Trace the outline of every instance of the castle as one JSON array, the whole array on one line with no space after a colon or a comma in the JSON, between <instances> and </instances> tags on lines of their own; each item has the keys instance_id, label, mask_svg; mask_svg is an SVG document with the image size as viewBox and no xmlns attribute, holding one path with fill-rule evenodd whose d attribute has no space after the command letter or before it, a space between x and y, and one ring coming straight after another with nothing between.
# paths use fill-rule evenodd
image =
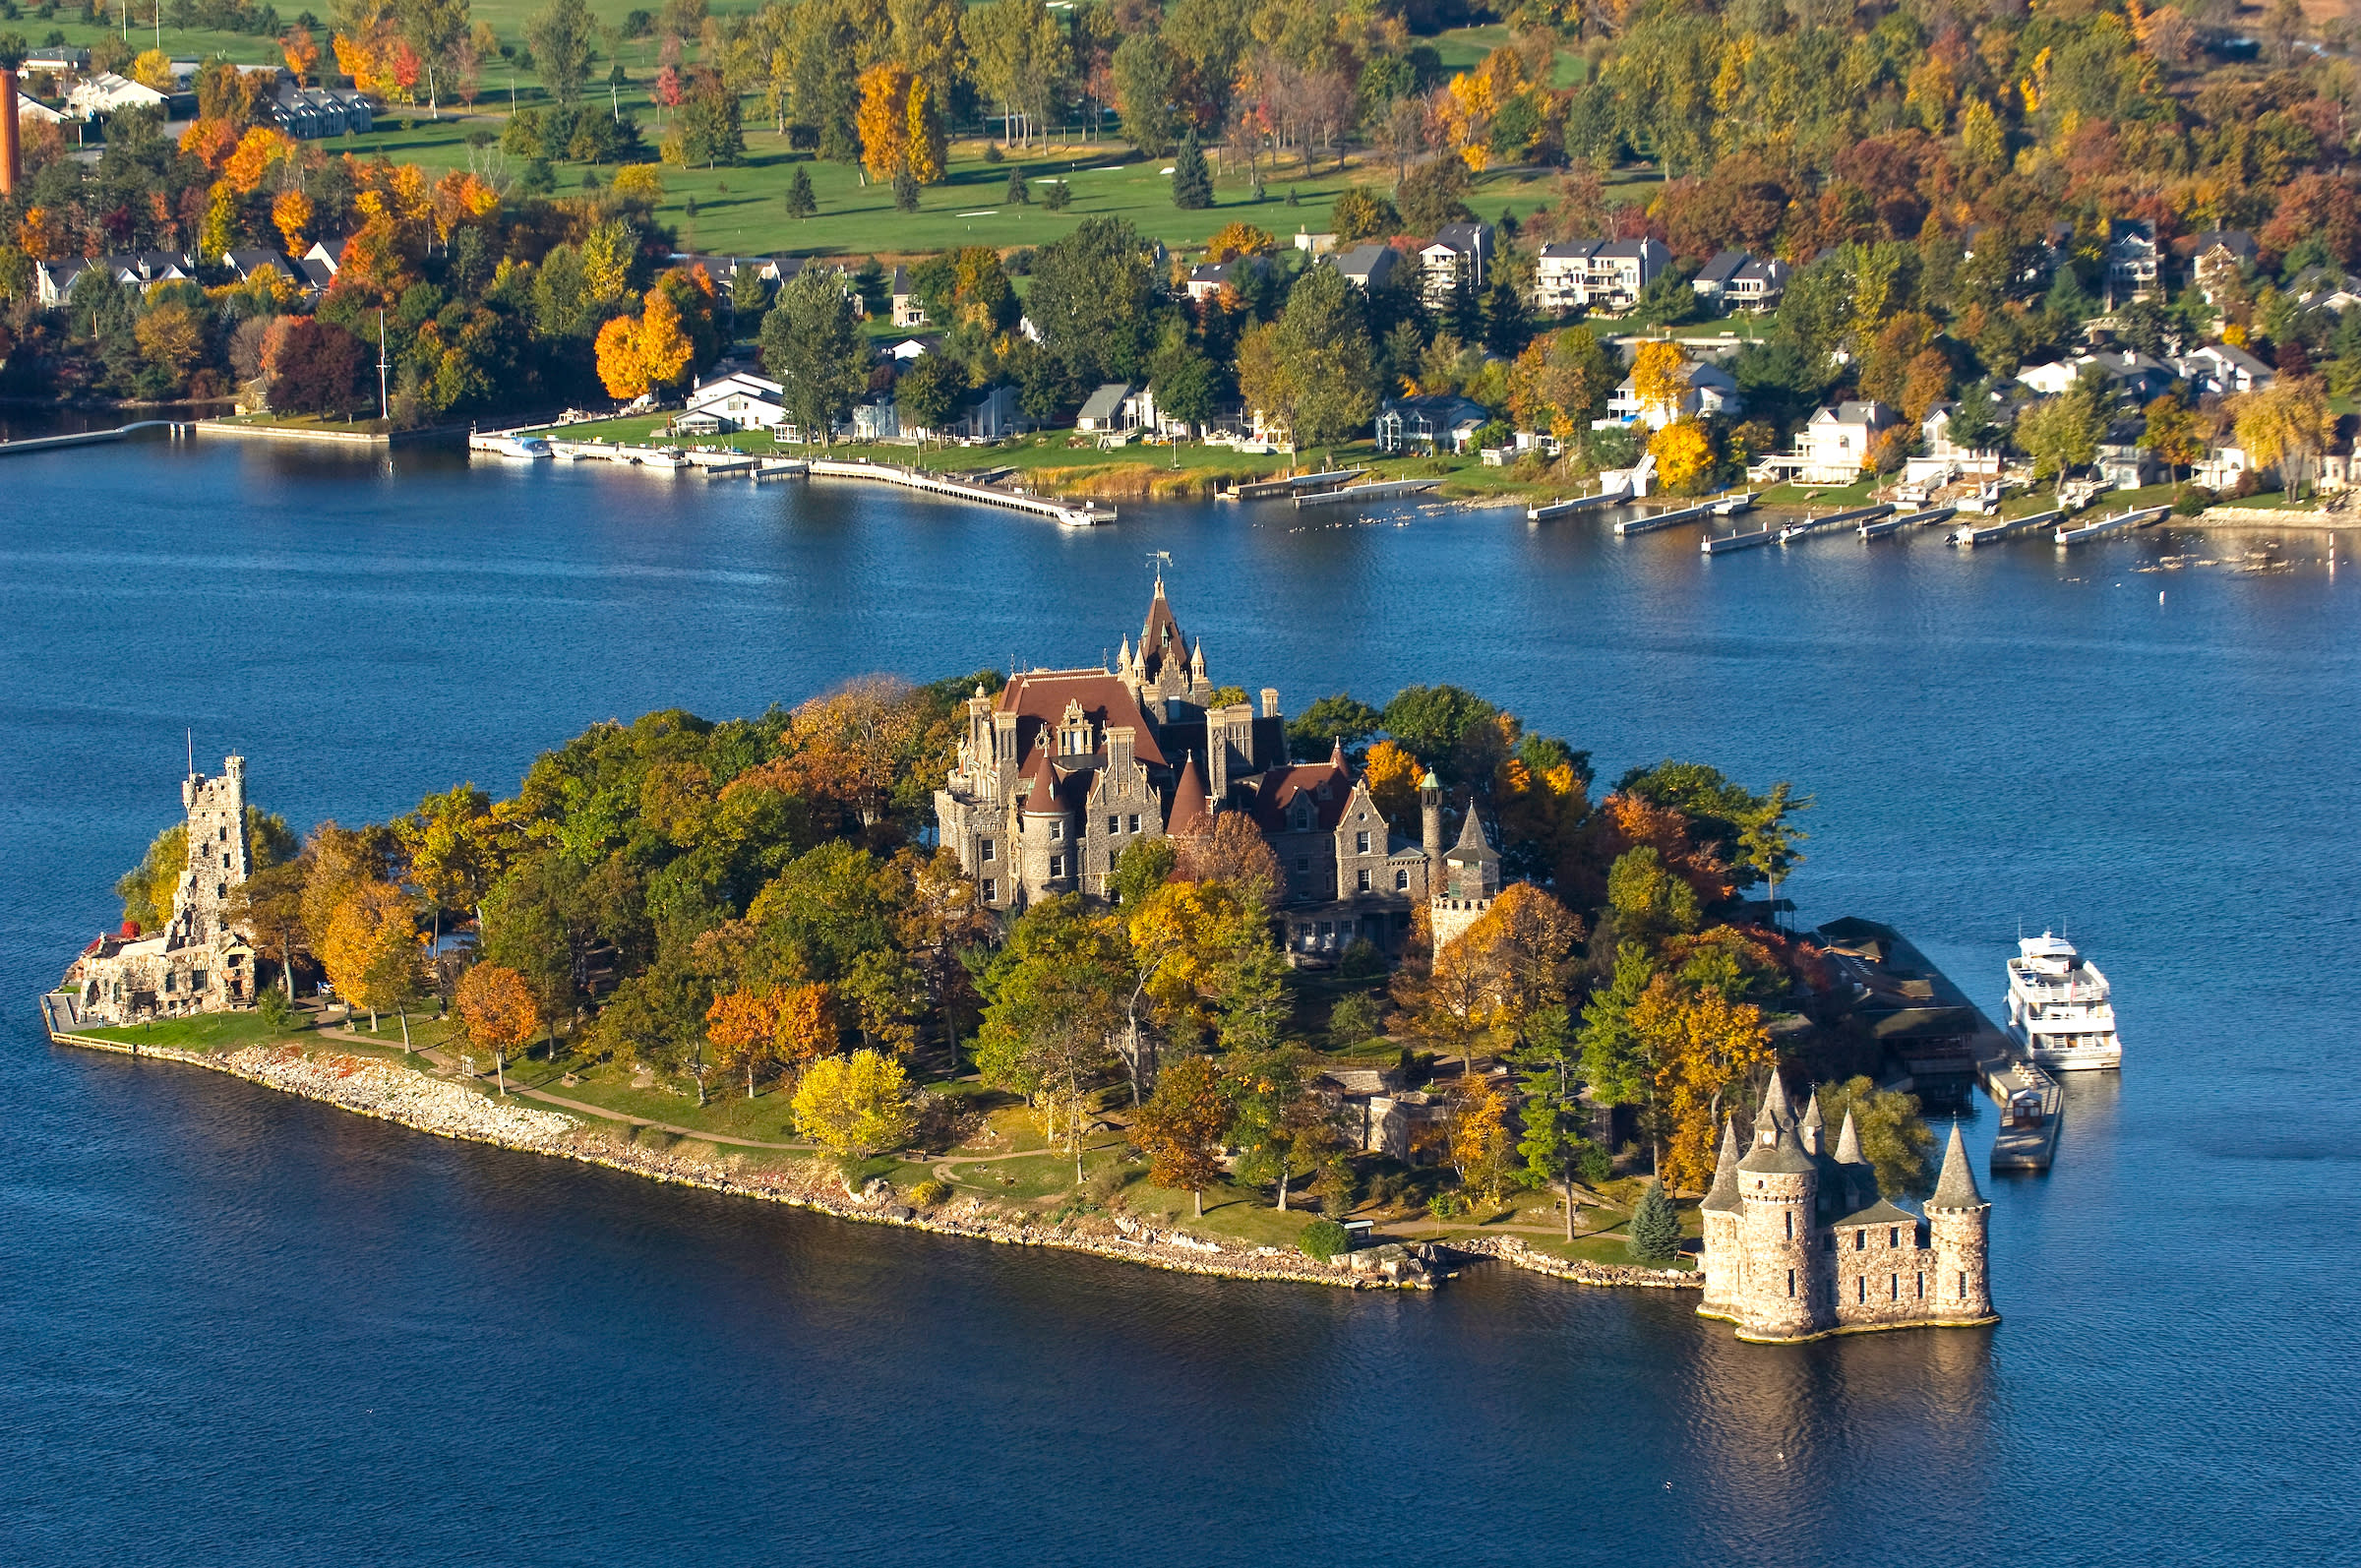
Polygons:
<instances>
[{"instance_id":1,"label":"castle","mask_svg":"<svg viewBox=\"0 0 2361 1568\"><path fill-rule=\"evenodd\" d=\"M1794 1342L1840 1333L1925 1326L1965 1326L1996 1323L1987 1275L1989 1205L1979 1192L1958 1126L1954 1124L1936 1188L1921 1217L1879 1195L1873 1167L1863 1159L1849 1109L1832 1154L1822 1147L1824 1127L1815 1094L1798 1119L1775 1071L1754 1128L1752 1146L1740 1157L1734 1119L1726 1124L1714 1184L1700 1208L1704 1231L1702 1316L1731 1320L1743 1341Z\"/></svg>"},{"instance_id":2,"label":"castle","mask_svg":"<svg viewBox=\"0 0 2361 1568\"><path fill-rule=\"evenodd\" d=\"M171 918L162 933L147 935L102 935L86 948L67 975L75 993L75 1014L110 1024L127 1024L147 1018L216 1010L251 1003L255 994L254 954L243 934L226 917L233 892L250 874L242 756L226 756L223 775L212 778L192 770L181 789L187 817L186 863L173 892Z\"/></svg>"},{"instance_id":3,"label":"castle","mask_svg":"<svg viewBox=\"0 0 2361 1568\"><path fill-rule=\"evenodd\" d=\"M1439 943L1475 921L1499 888L1499 860L1471 810L1455 848L1443 848L1442 790L1430 770L1422 782L1422 841L1395 834L1338 743L1321 762L1290 763L1277 689L1263 688L1259 704L1231 699L1208 679L1202 639L1191 645L1176 622L1160 573L1137 645L1125 637L1115 668L1020 671L994 698L979 691L967 703L966 736L936 804L940 842L954 849L987 906L1011 914L1046 896L1076 892L1104 899L1121 850L1143 838L1207 838L1225 814L1242 814L1275 854L1284 880L1275 897L1293 958L1338 954L1360 937L1392 954L1408 941L1417 908L1428 904Z\"/></svg>"}]
</instances>

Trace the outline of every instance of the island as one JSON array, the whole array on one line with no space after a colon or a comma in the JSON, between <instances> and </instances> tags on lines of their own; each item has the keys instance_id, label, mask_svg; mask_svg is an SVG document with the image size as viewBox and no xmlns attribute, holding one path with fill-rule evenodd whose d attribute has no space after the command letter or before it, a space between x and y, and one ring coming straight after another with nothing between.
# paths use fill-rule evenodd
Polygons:
<instances>
[{"instance_id":1,"label":"island","mask_svg":"<svg viewBox=\"0 0 2361 1568\"><path fill-rule=\"evenodd\" d=\"M1800 800L1786 782L1757 793L1697 762L1635 767L1598 798L1590 755L1462 688L1412 685L1378 707L1339 692L1288 714L1278 690L1220 683L1217 652L1186 633L1162 581L1112 666L981 672L923 686L873 677L753 718L712 722L673 709L595 726L537 759L508 798L462 782L390 821L295 832L250 799L246 758L182 781L182 814L121 880L122 926L91 940L41 1004L53 1040L206 1065L413 1127L870 1220L1214 1273L1369 1287L1427 1287L1478 1255L1583 1282L1691 1289L1750 1339L1993 1319L1983 1258L1986 1212L1956 1130L1939 1175L1919 1094L1958 1095L1943 1040L1905 1035L1864 1005L1859 932L1792 932L1778 884L1801 860Z\"/></svg>"}]
</instances>

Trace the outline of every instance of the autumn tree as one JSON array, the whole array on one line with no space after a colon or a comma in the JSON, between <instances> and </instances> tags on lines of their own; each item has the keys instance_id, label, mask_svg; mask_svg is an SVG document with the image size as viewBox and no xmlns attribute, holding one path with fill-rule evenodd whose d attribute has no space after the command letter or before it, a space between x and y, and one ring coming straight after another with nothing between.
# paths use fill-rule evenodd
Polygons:
<instances>
[{"instance_id":1,"label":"autumn tree","mask_svg":"<svg viewBox=\"0 0 2361 1568\"><path fill-rule=\"evenodd\" d=\"M668 390L691 367L696 348L683 327L680 309L666 289L648 289L641 317L617 316L600 329L595 343L599 376L611 395L622 400Z\"/></svg>"},{"instance_id":2,"label":"autumn tree","mask_svg":"<svg viewBox=\"0 0 2361 1568\"><path fill-rule=\"evenodd\" d=\"M2330 408L2322 382L2316 377L2284 377L2270 388L2242 394L2234 403L2234 428L2255 469L2277 468L2288 494L2299 494L2309 487L2312 459L2331 442L2337 417Z\"/></svg>"},{"instance_id":3,"label":"autumn tree","mask_svg":"<svg viewBox=\"0 0 2361 1568\"><path fill-rule=\"evenodd\" d=\"M829 1056L814 1064L802 1077L792 1103L797 1129L842 1161L848 1192L857 1163L904 1146L918 1127L906 1070L894 1056L862 1049L847 1056Z\"/></svg>"},{"instance_id":4,"label":"autumn tree","mask_svg":"<svg viewBox=\"0 0 2361 1568\"><path fill-rule=\"evenodd\" d=\"M1452 1091L1445 1137L1448 1157L1466 1192L1497 1207L1509 1178L1509 1156L1512 1146L1506 1124L1507 1102L1503 1090L1492 1078L1464 1075Z\"/></svg>"},{"instance_id":5,"label":"autumn tree","mask_svg":"<svg viewBox=\"0 0 2361 1568\"><path fill-rule=\"evenodd\" d=\"M1714 1167L1716 1134L1726 1090L1758 1069L1777 1063L1759 1006L1730 1000L1717 989L1686 989L1672 976L1659 974L1629 1010L1628 1023L1639 1056L1654 1080L1654 1102L1662 1109L1670 1133L1667 1156L1659 1174L1675 1185L1701 1190L1710 1184Z\"/></svg>"},{"instance_id":6,"label":"autumn tree","mask_svg":"<svg viewBox=\"0 0 2361 1568\"><path fill-rule=\"evenodd\" d=\"M1203 1189L1219 1176L1221 1140L1230 1123L1231 1106L1222 1089L1219 1070L1209 1056L1191 1055L1164 1069L1155 1091L1133 1119L1132 1138L1149 1159L1149 1179L1160 1187L1192 1192L1196 1217L1201 1218Z\"/></svg>"},{"instance_id":7,"label":"autumn tree","mask_svg":"<svg viewBox=\"0 0 2361 1568\"><path fill-rule=\"evenodd\" d=\"M2151 400L2145 412L2145 424L2139 445L2152 452L2165 464L2176 483L2184 470L2203 460L2207 450L2203 426L2197 411L2185 405L2179 397L2168 393Z\"/></svg>"},{"instance_id":8,"label":"autumn tree","mask_svg":"<svg viewBox=\"0 0 2361 1568\"><path fill-rule=\"evenodd\" d=\"M372 1033L377 1031L382 1010L398 1010L407 1050L406 1005L415 993L414 970L418 949L415 910L408 896L391 882L371 880L353 887L336 905L316 949L338 995L370 1011Z\"/></svg>"},{"instance_id":9,"label":"autumn tree","mask_svg":"<svg viewBox=\"0 0 2361 1568\"><path fill-rule=\"evenodd\" d=\"M779 1026L780 995L775 989L718 994L705 1014L705 1029L716 1068L726 1071L745 1070L747 1099L754 1099L756 1073L776 1060Z\"/></svg>"},{"instance_id":10,"label":"autumn tree","mask_svg":"<svg viewBox=\"0 0 2361 1568\"><path fill-rule=\"evenodd\" d=\"M1284 1046L1275 1049L1231 1053L1225 1082L1235 1111L1226 1142L1241 1151L1234 1169L1241 1181L1270 1181L1276 1186L1276 1209L1288 1210L1291 1182L1320 1170L1339 1144L1324 1102L1308 1091L1303 1080L1305 1057L1300 1049Z\"/></svg>"},{"instance_id":11,"label":"autumn tree","mask_svg":"<svg viewBox=\"0 0 2361 1568\"><path fill-rule=\"evenodd\" d=\"M524 979L515 971L490 963L473 964L459 982L454 1003L471 1042L494 1053L500 1091L505 1094L505 1058L511 1050L520 1049L541 1025L538 1007Z\"/></svg>"},{"instance_id":12,"label":"autumn tree","mask_svg":"<svg viewBox=\"0 0 2361 1568\"><path fill-rule=\"evenodd\" d=\"M1654 412L1669 423L1688 392L1691 368L1681 347L1667 340L1653 340L1642 343L1636 351L1631 374L1635 398L1644 411Z\"/></svg>"},{"instance_id":13,"label":"autumn tree","mask_svg":"<svg viewBox=\"0 0 2361 1568\"><path fill-rule=\"evenodd\" d=\"M1694 495L1714 470L1715 456L1711 433L1704 421L1686 416L1664 425L1650 440L1648 451L1656 458L1657 472L1668 494Z\"/></svg>"}]
</instances>

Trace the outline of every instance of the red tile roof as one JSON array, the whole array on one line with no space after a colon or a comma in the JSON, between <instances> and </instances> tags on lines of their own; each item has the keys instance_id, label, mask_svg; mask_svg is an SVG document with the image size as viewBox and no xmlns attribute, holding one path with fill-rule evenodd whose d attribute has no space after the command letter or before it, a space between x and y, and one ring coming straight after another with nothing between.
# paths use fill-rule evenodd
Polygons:
<instances>
[{"instance_id":1,"label":"red tile roof","mask_svg":"<svg viewBox=\"0 0 2361 1568\"><path fill-rule=\"evenodd\" d=\"M1211 831L1212 821L1207 796L1192 754L1184 759L1166 831L1173 837L1200 836Z\"/></svg>"},{"instance_id":2,"label":"red tile roof","mask_svg":"<svg viewBox=\"0 0 2361 1568\"><path fill-rule=\"evenodd\" d=\"M1156 741L1154 729L1129 688L1120 676L1094 670L1030 672L1018 675L1003 687L998 700L997 711L1020 714L1017 742L1019 756L1029 756L1037 736L1059 724L1069 701L1077 701L1103 737L1104 728L1129 726L1135 731L1134 754L1139 761L1155 768L1169 765Z\"/></svg>"},{"instance_id":3,"label":"red tile roof","mask_svg":"<svg viewBox=\"0 0 2361 1568\"><path fill-rule=\"evenodd\" d=\"M1265 833L1294 831L1288 811L1300 796L1310 800L1315 810L1314 823L1319 831L1334 831L1352 795L1353 778L1339 751L1324 762L1274 768L1262 775L1251 810L1258 824ZM1328 786L1325 799L1320 795L1322 785Z\"/></svg>"}]
</instances>

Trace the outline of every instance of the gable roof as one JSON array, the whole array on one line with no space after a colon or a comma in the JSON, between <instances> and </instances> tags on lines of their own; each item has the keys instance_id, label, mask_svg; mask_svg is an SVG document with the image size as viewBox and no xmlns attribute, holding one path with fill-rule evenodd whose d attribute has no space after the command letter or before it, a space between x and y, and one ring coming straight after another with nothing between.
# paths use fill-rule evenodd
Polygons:
<instances>
[{"instance_id":1,"label":"gable roof","mask_svg":"<svg viewBox=\"0 0 2361 1568\"><path fill-rule=\"evenodd\" d=\"M1749 264L1751 259L1743 250L1727 249L1715 254L1693 281L1708 283L1725 283Z\"/></svg>"},{"instance_id":2,"label":"gable roof","mask_svg":"<svg viewBox=\"0 0 2361 1568\"><path fill-rule=\"evenodd\" d=\"M1160 768L1168 762L1129 686L1120 677L1098 669L1073 671L1035 671L1018 674L1003 687L996 702L996 712L1018 714L1017 754L1029 757L1035 738L1056 727L1069 702L1075 702L1102 735L1106 727L1132 727L1134 754L1140 762Z\"/></svg>"},{"instance_id":3,"label":"gable roof","mask_svg":"<svg viewBox=\"0 0 2361 1568\"><path fill-rule=\"evenodd\" d=\"M1107 383L1098 387L1080 408L1077 415L1077 420L1096 420L1113 419L1119 412L1131 388L1125 383Z\"/></svg>"},{"instance_id":4,"label":"gable roof","mask_svg":"<svg viewBox=\"0 0 2361 1568\"><path fill-rule=\"evenodd\" d=\"M1291 817L1298 801L1308 801L1314 812L1312 831L1335 832L1354 794L1351 771L1338 754L1324 761L1272 768L1261 775L1250 809L1259 827L1266 833L1297 831Z\"/></svg>"}]
</instances>

